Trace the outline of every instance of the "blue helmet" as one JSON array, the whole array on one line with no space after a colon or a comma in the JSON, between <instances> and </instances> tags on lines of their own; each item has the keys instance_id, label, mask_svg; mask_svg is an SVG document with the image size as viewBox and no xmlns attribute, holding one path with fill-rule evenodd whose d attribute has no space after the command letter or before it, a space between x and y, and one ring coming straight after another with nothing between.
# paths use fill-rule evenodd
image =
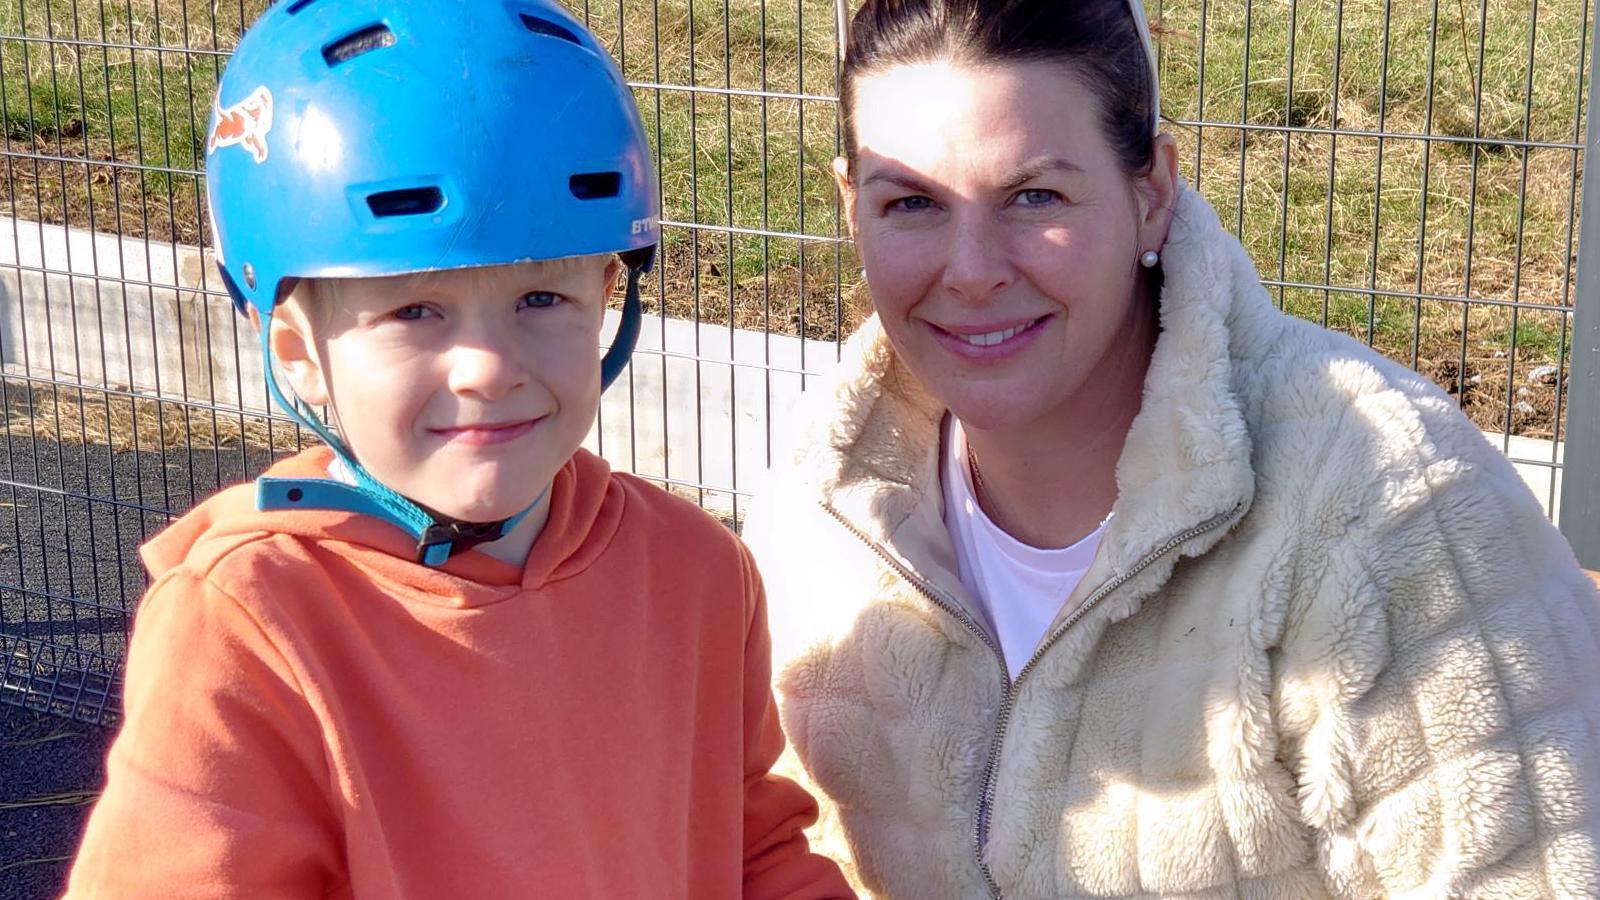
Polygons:
<instances>
[{"instance_id":1,"label":"blue helmet","mask_svg":"<svg viewBox=\"0 0 1600 900\"><path fill-rule=\"evenodd\" d=\"M380 276L617 252L630 269L622 325L601 367L605 384L623 369L638 333L638 279L650 266L659 237L658 189L639 115L621 73L593 35L552 0L287 0L270 7L244 35L222 75L206 141L206 184L217 262L238 309L256 309L266 325L294 279ZM435 564L473 540L491 540L515 523L457 523L455 543L441 542L440 521L369 477L310 411L282 396L267 359L268 387L280 404L329 442L355 473L355 495L342 495L336 483L273 488L273 479L262 479L261 505L335 505L381 515L419 537L418 557Z\"/></svg>"},{"instance_id":2,"label":"blue helmet","mask_svg":"<svg viewBox=\"0 0 1600 900\"><path fill-rule=\"evenodd\" d=\"M659 242L657 191L650 154L635 105L616 65L589 32L561 7L547 0L295 0L271 6L242 38L221 79L206 145L207 187L219 260L236 301L270 314L286 278L377 276L611 252L648 251Z\"/></svg>"}]
</instances>

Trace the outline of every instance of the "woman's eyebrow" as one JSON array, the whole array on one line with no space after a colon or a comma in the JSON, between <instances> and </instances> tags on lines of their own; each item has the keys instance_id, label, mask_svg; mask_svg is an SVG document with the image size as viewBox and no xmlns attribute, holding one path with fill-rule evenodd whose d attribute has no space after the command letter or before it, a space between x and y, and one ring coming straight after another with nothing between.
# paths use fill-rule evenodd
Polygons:
<instances>
[{"instance_id":1,"label":"woman's eyebrow","mask_svg":"<svg viewBox=\"0 0 1600 900\"><path fill-rule=\"evenodd\" d=\"M1015 168L1000 184L1000 191L1013 190L1048 172L1061 171L1080 174L1084 171L1082 167L1062 157L1042 156L1027 161ZM920 193L926 193L932 190L927 183L911 175L889 171L878 171L866 177L861 184L862 188L878 183L887 183Z\"/></svg>"},{"instance_id":2,"label":"woman's eyebrow","mask_svg":"<svg viewBox=\"0 0 1600 900\"><path fill-rule=\"evenodd\" d=\"M1080 174L1084 171L1081 167L1063 158L1046 156L1035 158L1017 167L1001 184L1002 190L1010 190L1020 187L1033 179L1051 171L1063 171Z\"/></svg>"},{"instance_id":3,"label":"woman's eyebrow","mask_svg":"<svg viewBox=\"0 0 1600 900\"><path fill-rule=\"evenodd\" d=\"M893 184L918 193L925 193L931 190L926 183L912 176L899 173L879 171L865 178L862 183L863 188L880 182Z\"/></svg>"}]
</instances>

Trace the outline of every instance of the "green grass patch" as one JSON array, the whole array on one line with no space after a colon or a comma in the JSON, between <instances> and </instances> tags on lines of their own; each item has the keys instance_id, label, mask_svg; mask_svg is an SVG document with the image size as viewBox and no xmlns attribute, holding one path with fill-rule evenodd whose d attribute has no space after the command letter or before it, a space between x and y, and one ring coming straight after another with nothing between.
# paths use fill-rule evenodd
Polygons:
<instances>
[{"instance_id":1,"label":"green grass patch","mask_svg":"<svg viewBox=\"0 0 1600 900\"><path fill-rule=\"evenodd\" d=\"M1588 98L1583 46L1591 22L1584 0L1168 0L1147 7L1158 20L1164 112L1174 123L1184 171L1246 245L1284 308L1360 338L1442 380L1464 381L1461 347L1466 344L1469 368L1495 369L1516 336L1516 362L1556 363L1569 351L1561 316L1384 296L1386 291L1558 307L1571 304L1581 153L1565 145L1582 143L1579 115ZM851 330L863 312L847 300L859 281L852 249L832 242L842 229L828 163L838 150L833 0L570 0L618 59L634 90L661 169L666 219L707 225L705 230L667 229L662 268L649 288L652 310L829 339ZM0 191L6 214L163 239L203 243L201 143L221 59L265 0L0 0L0 109L8 151ZM1554 419L1525 427L1550 432Z\"/></svg>"},{"instance_id":2,"label":"green grass patch","mask_svg":"<svg viewBox=\"0 0 1600 900\"><path fill-rule=\"evenodd\" d=\"M1513 347L1519 357L1545 362L1555 360L1565 349L1570 350L1570 322L1563 322L1560 317L1544 312L1519 310L1508 326L1495 332L1491 337L1497 349L1504 349L1508 354Z\"/></svg>"}]
</instances>

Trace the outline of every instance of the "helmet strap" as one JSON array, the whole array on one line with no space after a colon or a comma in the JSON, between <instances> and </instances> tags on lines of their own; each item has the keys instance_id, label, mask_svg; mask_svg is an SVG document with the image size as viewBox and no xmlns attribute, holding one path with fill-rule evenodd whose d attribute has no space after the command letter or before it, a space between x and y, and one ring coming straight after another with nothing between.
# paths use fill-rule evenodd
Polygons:
<instances>
[{"instance_id":1,"label":"helmet strap","mask_svg":"<svg viewBox=\"0 0 1600 900\"><path fill-rule=\"evenodd\" d=\"M649 269L649 263L637 264L629 261L627 288L620 322L615 337L601 361L601 383L603 391L612 384L628 364L636 345L641 328L642 308L639 292L639 284L642 274Z\"/></svg>"}]
</instances>

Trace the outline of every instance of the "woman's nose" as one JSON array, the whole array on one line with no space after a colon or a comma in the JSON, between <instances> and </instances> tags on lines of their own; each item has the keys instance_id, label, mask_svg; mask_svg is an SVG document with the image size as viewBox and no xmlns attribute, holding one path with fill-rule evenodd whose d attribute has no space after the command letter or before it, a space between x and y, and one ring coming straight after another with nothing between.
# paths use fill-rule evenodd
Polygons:
<instances>
[{"instance_id":1,"label":"woman's nose","mask_svg":"<svg viewBox=\"0 0 1600 900\"><path fill-rule=\"evenodd\" d=\"M999 224L990 216L976 211L957 214L952 219L951 241L947 249L942 281L948 291L966 302L982 302L1009 285L1014 277L1014 271L999 232Z\"/></svg>"}]
</instances>

